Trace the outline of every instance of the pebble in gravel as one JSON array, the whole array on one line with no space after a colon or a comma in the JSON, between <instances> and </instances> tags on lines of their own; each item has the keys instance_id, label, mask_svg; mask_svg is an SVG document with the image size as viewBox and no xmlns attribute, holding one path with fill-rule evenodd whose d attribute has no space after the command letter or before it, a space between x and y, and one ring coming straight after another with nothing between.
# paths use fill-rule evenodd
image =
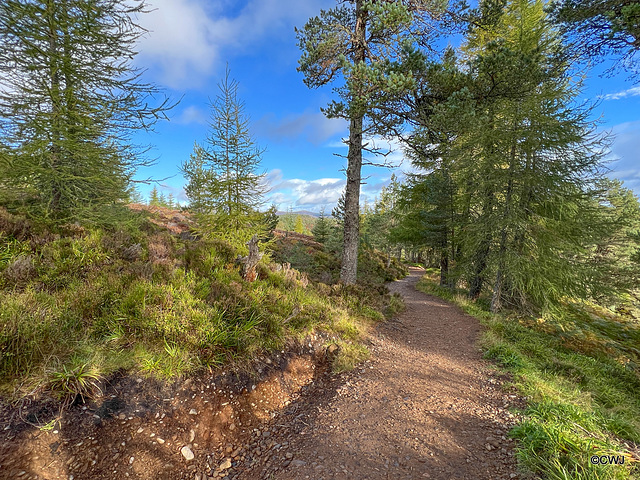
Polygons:
<instances>
[{"instance_id":1,"label":"pebble in gravel","mask_svg":"<svg viewBox=\"0 0 640 480\"><path fill-rule=\"evenodd\" d=\"M189 461L194 460L195 456L193 452L189 446L183 446L181 450L181 453L185 459L185 460Z\"/></svg>"}]
</instances>

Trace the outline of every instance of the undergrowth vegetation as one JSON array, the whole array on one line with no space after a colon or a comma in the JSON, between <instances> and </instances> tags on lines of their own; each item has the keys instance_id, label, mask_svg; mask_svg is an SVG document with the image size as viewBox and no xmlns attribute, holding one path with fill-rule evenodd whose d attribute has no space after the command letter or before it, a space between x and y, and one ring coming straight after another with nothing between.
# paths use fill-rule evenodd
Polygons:
<instances>
[{"instance_id":1,"label":"undergrowth vegetation","mask_svg":"<svg viewBox=\"0 0 640 480\"><path fill-rule=\"evenodd\" d=\"M274 256L275 261L291 263L291 267L306 273L312 280L327 283L338 282L340 270L340 260L335 252L328 247L304 235L292 234L286 234L278 236ZM369 286L376 286L405 276L409 273L407 267L394 257L388 257L381 252L363 243L360 247L358 258L358 283Z\"/></svg>"},{"instance_id":2,"label":"undergrowth vegetation","mask_svg":"<svg viewBox=\"0 0 640 480\"><path fill-rule=\"evenodd\" d=\"M304 337L313 330L324 331L338 342L356 345L370 323L401 307L397 298L390 298L381 280L388 277L376 269L366 285L346 286L331 283L340 262L319 250L312 255L316 274L326 269L329 281L322 283L310 281L305 273L265 258L259 266L257 282L248 283L241 278L236 260L239 251L225 242L178 237L140 217L134 227L122 231L88 230L72 226L55 232L35 226L0 209L0 392L14 398L34 392L52 392L65 401L77 395L91 396L100 390L100 380L122 369L168 379L283 348L289 340ZM336 358L337 370L363 356L363 347L340 348L348 358ZM283 262L288 258L275 245L275 255Z\"/></svg>"},{"instance_id":3,"label":"undergrowth vegetation","mask_svg":"<svg viewBox=\"0 0 640 480\"><path fill-rule=\"evenodd\" d=\"M567 302L563 307L537 318L494 315L487 312L488 301L470 302L467 297L438 286L437 275L432 272L419 283L420 290L454 301L468 313L481 319L486 328L482 342L485 356L513 374L514 383L529 402L523 413L523 421L510 432L519 441L518 458L523 468L546 479L611 480L640 478L640 321L634 317L621 315L591 304ZM611 466L611 459L620 463Z\"/></svg>"}]
</instances>

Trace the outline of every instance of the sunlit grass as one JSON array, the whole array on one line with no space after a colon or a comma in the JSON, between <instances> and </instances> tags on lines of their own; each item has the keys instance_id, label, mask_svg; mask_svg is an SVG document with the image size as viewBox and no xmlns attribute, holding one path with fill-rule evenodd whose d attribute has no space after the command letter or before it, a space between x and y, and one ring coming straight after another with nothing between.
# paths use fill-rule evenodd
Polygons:
<instances>
[{"instance_id":1,"label":"sunlit grass","mask_svg":"<svg viewBox=\"0 0 640 480\"><path fill-rule=\"evenodd\" d=\"M380 283L347 287L310 282L306 274L289 268L277 268L266 259L260 266L258 280L250 284L242 280L236 260L238 251L230 244L217 240L182 241L153 227L149 231L137 230L133 232L80 231L71 236L50 236L31 242L0 237L0 392L12 398L40 391L55 395L65 402L77 396L90 397L99 393L101 381L120 370L165 379L172 379L284 348L289 339L301 340L315 331L321 331L340 342L345 342L338 370L348 369L367 355L362 343L369 325L402 308L402 300L385 295ZM321 250L319 260L312 262L316 269L325 264L336 266L340 263ZM8 270L12 262L29 254L26 271ZM377 259L374 270L376 282L385 281ZM131 245L139 245L132 256Z\"/></svg>"}]
</instances>

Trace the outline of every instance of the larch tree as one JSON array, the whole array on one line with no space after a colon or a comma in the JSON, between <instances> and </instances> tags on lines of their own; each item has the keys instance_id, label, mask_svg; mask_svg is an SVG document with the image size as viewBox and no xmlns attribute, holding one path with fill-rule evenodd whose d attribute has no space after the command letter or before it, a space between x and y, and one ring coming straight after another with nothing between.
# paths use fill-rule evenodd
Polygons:
<instances>
[{"instance_id":1,"label":"larch tree","mask_svg":"<svg viewBox=\"0 0 640 480\"><path fill-rule=\"evenodd\" d=\"M384 252L387 256L388 261L390 264L391 253L394 242L390 234L396 226L396 206L400 189L400 185L396 176L392 174L389 185L382 188L371 212L363 222L368 233L368 243L373 247Z\"/></svg>"},{"instance_id":2,"label":"larch tree","mask_svg":"<svg viewBox=\"0 0 640 480\"><path fill-rule=\"evenodd\" d=\"M557 33L548 20L542 0L480 1L477 21L472 24L462 51L462 63L450 52L446 53L440 65L427 65L414 100L417 129L412 141L414 164L427 172L415 186L420 189L424 215L416 225L422 229L424 239L443 248L448 244L453 267L449 280L465 279L471 299L477 299L483 291L491 290L491 309L496 312L506 306L521 309L542 308L556 303L565 296L586 298L589 292L584 283L589 271L586 254L604 230L597 225L597 184L602 172L601 158L605 148L601 138L593 134L594 125L589 119L589 109L576 102L581 86L572 81L571 70Z\"/></svg>"},{"instance_id":3,"label":"larch tree","mask_svg":"<svg viewBox=\"0 0 640 480\"><path fill-rule=\"evenodd\" d=\"M593 134L594 126L589 120L589 110L575 102L581 86L571 80L571 66L564 55L559 36L550 23L542 1L512 0L506 4L489 29L471 31L466 46L475 97L475 123L456 143L455 152L464 169L463 178L474 185L478 211L463 231L463 239L471 253L471 297L477 298L485 282L492 282L491 311L498 311L505 305L525 308L528 303L540 308L556 302L564 295L582 296L580 275L582 265L574 260L584 244L586 233L583 219L589 210L589 199L594 193L594 184L601 175L604 144Z\"/></svg>"},{"instance_id":4,"label":"larch tree","mask_svg":"<svg viewBox=\"0 0 640 480\"><path fill-rule=\"evenodd\" d=\"M182 164L182 171L187 181L185 192L190 202L190 208L196 214L203 233L226 237L239 246L245 243L253 234L265 232L264 217L259 211L259 207L263 205L263 197L267 190L264 183L264 173L259 172L261 157L264 151L256 146L249 129L249 119L245 112L245 105L238 97L239 83L231 79L228 68L223 79L219 84L219 93L211 105L211 116L209 122L209 133L203 146L195 143L194 152L189 159Z\"/></svg>"},{"instance_id":5,"label":"larch tree","mask_svg":"<svg viewBox=\"0 0 640 480\"><path fill-rule=\"evenodd\" d=\"M416 26L432 12L441 11L447 2L440 0L416 0L394 1L368 0L347 0L337 7L321 12L319 16L311 18L304 27L297 32L302 55L299 62L299 69L305 76L305 84L311 88L337 83L335 90L339 98L331 103L324 111L329 118L343 118L349 120L349 131L347 160L342 261L340 277L342 282L351 284L356 282L359 239L359 204L363 150L367 148L366 136L376 134L390 135L389 124L394 124L393 113L385 107L389 97L414 88L415 84L411 71L412 65L422 61L417 45L425 42L430 30L423 24Z\"/></svg>"},{"instance_id":6,"label":"larch tree","mask_svg":"<svg viewBox=\"0 0 640 480\"><path fill-rule=\"evenodd\" d=\"M141 80L141 71L132 66L137 41L144 32L135 22L135 16L145 11L145 1L103 0L3 0L0 5L0 138L3 181L3 202L30 215L58 222L95 221L105 217L105 212L126 203L136 168L148 164L141 149L132 144L131 137L134 130L151 128L168 107L166 100L153 106L158 88Z\"/></svg>"}]
</instances>

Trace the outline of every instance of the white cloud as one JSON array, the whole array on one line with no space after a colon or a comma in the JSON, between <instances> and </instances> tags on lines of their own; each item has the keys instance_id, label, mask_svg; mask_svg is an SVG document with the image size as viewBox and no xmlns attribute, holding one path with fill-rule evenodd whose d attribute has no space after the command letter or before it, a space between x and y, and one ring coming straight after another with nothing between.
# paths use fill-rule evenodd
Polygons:
<instances>
[{"instance_id":1,"label":"white cloud","mask_svg":"<svg viewBox=\"0 0 640 480\"><path fill-rule=\"evenodd\" d=\"M280 210L285 211L290 208L294 211L303 210L318 212L323 208L327 214L331 211L344 191L346 183L345 178L324 178L311 180L295 179L285 179L281 171L277 169L270 171L267 175L267 182L270 188L267 200L267 204L276 204ZM371 206L379 196L381 189L389 184L392 171L385 169L379 169L363 181L361 188L361 206L367 201Z\"/></svg>"},{"instance_id":2,"label":"white cloud","mask_svg":"<svg viewBox=\"0 0 640 480\"><path fill-rule=\"evenodd\" d=\"M186 205L188 203L188 199L183 186L178 187L165 183L160 183L160 192L164 194L167 198L169 194L172 194L175 201L182 205Z\"/></svg>"},{"instance_id":3,"label":"white cloud","mask_svg":"<svg viewBox=\"0 0 640 480\"><path fill-rule=\"evenodd\" d=\"M286 210L290 207L294 210L306 209L318 212L325 205L329 212L341 195L346 183L344 179L334 178L324 178L312 180L294 179L285 179L279 169L268 172L267 177L267 182L270 188L270 192L267 196L267 202L276 204L282 210Z\"/></svg>"},{"instance_id":4,"label":"white cloud","mask_svg":"<svg viewBox=\"0 0 640 480\"><path fill-rule=\"evenodd\" d=\"M320 112L308 112L288 115L281 119L277 119L273 114L266 115L254 123L253 128L256 133L270 138L274 140L279 141L301 137L314 144L319 145L338 134L344 134L347 128L347 124L346 120L340 119L329 119Z\"/></svg>"},{"instance_id":5,"label":"white cloud","mask_svg":"<svg viewBox=\"0 0 640 480\"><path fill-rule=\"evenodd\" d=\"M196 0L155 0L152 4L153 10L140 16L139 22L148 32L140 43L138 61L146 65L151 64L150 70L159 77L159 81L170 87L177 88L199 85L201 77L210 74L219 61L220 55L216 36L221 30L201 3Z\"/></svg>"},{"instance_id":6,"label":"white cloud","mask_svg":"<svg viewBox=\"0 0 640 480\"><path fill-rule=\"evenodd\" d=\"M233 11L235 4L224 0L151 0L151 12L141 15L138 20L141 26L150 32L140 41L138 62L158 77L158 81L171 88L182 89L200 86L229 53L240 53L264 40L268 36L293 35L293 26L303 24L310 16L318 13L321 7L332 4L329 0L250 0L238 11Z\"/></svg>"},{"instance_id":7,"label":"white cloud","mask_svg":"<svg viewBox=\"0 0 640 480\"><path fill-rule=\"evenodd\" d=\"M630 97L640 96L640 86L636 87L633 87L629 89L620 92L599 96L604 100L617 100L625 98Z\"/></svg>"},{"instance_id":8,"label":"white cloud","mask_svg":"<svg viewBox=\"0 0 640 480\"><path fill-rule=\"evenodd\" d=\"M205 125L207 122L207 115L204 111L197 107L192 105L184 109L178 116L173 119L176 123L184 125L196 124L200 124Z\"/></svg>"}]
</instances>

